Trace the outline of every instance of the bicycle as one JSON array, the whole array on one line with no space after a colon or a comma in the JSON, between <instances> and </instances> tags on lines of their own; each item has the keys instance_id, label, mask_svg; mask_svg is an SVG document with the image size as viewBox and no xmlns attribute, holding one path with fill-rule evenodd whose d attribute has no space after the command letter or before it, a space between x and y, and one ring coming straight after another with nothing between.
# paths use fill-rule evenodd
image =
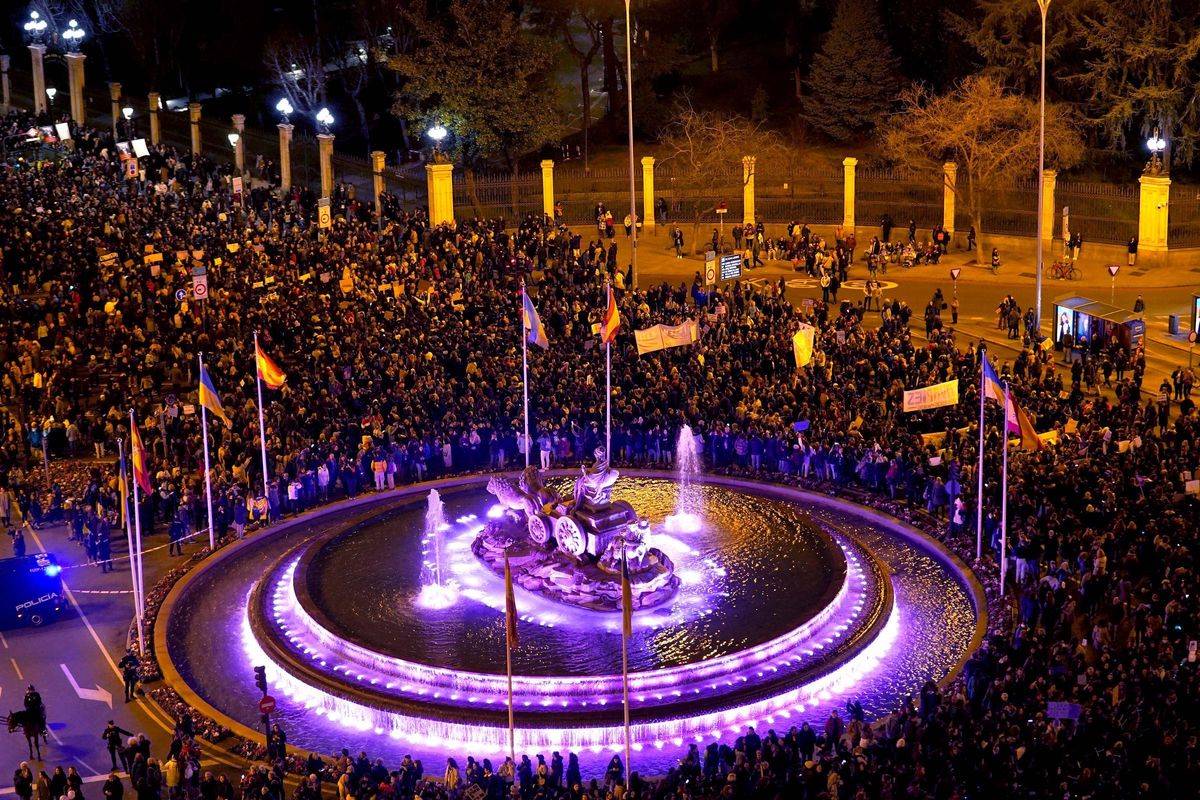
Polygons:
<instances>
[{"instance_id":1,"label":"bicycle","mask_svg":"<svg viewBox=\"0 0 1200 800\"><path fill-rule=\"evenodd\" d=\"M1064 280L1080 280L1082 277L1082 271L1073 261L1060 261L1053 262L1051 269L1051 277L1055 279Z\"/></svg>"}]
</instances>

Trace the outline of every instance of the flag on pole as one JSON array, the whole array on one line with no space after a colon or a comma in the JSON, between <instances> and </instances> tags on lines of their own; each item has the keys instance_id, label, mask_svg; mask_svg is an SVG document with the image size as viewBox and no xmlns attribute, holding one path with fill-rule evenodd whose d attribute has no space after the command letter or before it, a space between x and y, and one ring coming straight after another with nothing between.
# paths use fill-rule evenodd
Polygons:
<instances>
[{"instance_id":1,"label":"flag on pole","mask_svg":"<svg viewBox=\"0 0 1200 800\"><path fill-rule=\"evenodd\" d=\"M621 585L622 595L622 618L623 632L624 636L628 637L632 635L632 608L633 604L632 589L628 569L627 559L623 555L622 562L622 581Z\"/></svg>"},{"instance_id":2,"label":"flag on pole","mask_svg":"<svg viewBox=\"0 0 1200 800\"><path fill-rule=\"evenodd\" d=\"M134 479L139 487L148 494L152 492L152 485L148 470L145 450L139 430L131 416L131 445Z\"/></svg>"},{"instance_id":3,"label":"flag on pole","mask_svg":"<svg viewBox=\"0 0 1200 800\"><path fill-rule=\"evenodd\" d=\"M504 561L505 601L506 642L509 648L515 650L519 645L517 626L518 619L511 570L507 553L506 552Z\"/></svg>"},{"instance_id":4,"label":"flag on pole","mask_svg":"<svg viewBox=\"0 0 1200 800\"><path fill-rule=\"evenodd\" d=\"M607 288L607 304L601 321L600 330L601 341L606 344L610 344L614 340L621 323L621 321L612 289L610 284Z\"/></svg>"},{"instance_id":5,"label":"flag on pole","mask_svg":"<svg viewBox=\"0 0 1200 800\"><path fill-rule=\"evenodd\" d=\"M1029 451L1035 451L1046 448L1046 442L1039 437L1028 415L1016 402L1010 391L1006 409L1006 433L1015 435L1020 437L1020 445L1022 449Z\"/></svg>"},{"instance_id":6,"label":"flag on pole","mask_svg":"<svg viewBox=\"0 0 1200 800\"><path fill-rule=\"evenodd\" d=\"M1002 404L1004 403L1004 391L1000 380L990 362L985 356L982 362L983 386L985 395L993 399Z\"/></svg>"},{"instance_id":7,"label":"flag on pole","mask_svg":"<svg viewBox=\"0 0 1200 800\"><path fill-rule=\"evenodd\" d=\"M256 341L256 355L258 376L269 389L279 389L286 380L286 375L274 361L267 355Z\"/></svg>"},{"instance_id":8,"label":"flag on pole","mask_svg":"<svg viewBox=\"0 0 1200 800\"><path fill-rule=\"evenodd\" d=\"M118 479L121 502L121 508L120 525L125 528L128 502L128 489L125 456L122 448L119 460L119 472Z\"/></svg>"},{"instance_id":9,"label":"flag on pole","mask_svg":"<svg viewBox=\"0 0 1200 800\"><path fill-rule=\"evenodd\" d=\"M205 367L201 364L199 371L199 403L210 412L224 421L227 427L232 428L232 423L224 409L220 398Z\"/></svg>"},{"instance_id":10,"label":"flag on pole","mask_svg":"<svg viewBox=\"0 0 1200 800\"><path fill-rule=\"evenodd\" d=\"M522 288L522 310L523 322L528 342L548 350L548 340L540 318L528 294Z\"/></svg>"}]
</instances>

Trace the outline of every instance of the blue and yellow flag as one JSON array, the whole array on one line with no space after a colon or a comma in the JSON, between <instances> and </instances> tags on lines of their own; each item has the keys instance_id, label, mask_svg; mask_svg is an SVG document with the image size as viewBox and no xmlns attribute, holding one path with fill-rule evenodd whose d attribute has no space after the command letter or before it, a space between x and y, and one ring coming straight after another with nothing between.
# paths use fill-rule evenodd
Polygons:
<instances>
[{"instance_id":1,"label":"blue and yellow flag","mask_svg":"<svg viewBox=\"0 0 1200 800\"><path fill-rule=\"evenodd\" d=\"M528 342L539 346L544 349L548 349L548 340L540 318L531 300L522 287L522 311L523 323Z\"/></svg>"},{"instance_id":2,"label":"blue and yellow flag","mask_svg":"<svg viewBox=\"0 0 1200 800\"><path fill-rule=\"evenodd\" d=\"M982 362L982 376L983 390L986 396L991 398L1003 405L1005 401L1003 386L993 367L985 356Z\"/></svg>"},{"instance_id":3,"label":"blue and yellow flag","mask_svg":"<svg viewBox=\"0 0 1200 800\"><path fill-rule=\"evenodd\" d=\"M224 421L227 427L232 428L232 424L225 410L218 394L205 367L201 364L199 370L199 384L198 391L200 404L210 412Z\"/></svg>"}]
</instances>

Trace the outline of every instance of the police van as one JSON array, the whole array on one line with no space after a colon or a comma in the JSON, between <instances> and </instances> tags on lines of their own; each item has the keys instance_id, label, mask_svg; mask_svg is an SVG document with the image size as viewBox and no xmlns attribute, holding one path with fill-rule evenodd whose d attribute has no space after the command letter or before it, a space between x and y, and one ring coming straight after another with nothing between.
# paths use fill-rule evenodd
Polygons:
<instances>
[{"instance_id":1,"label":"police van","mask_svg":"<svg viewBox=\"0 0 1200 800\"><path fill-rule=\"evenodd\" d=\"M20 625L40 626L56 618L66 604L61 577L61 567L53 554L39 553L15 558L0 559L0 626L9 627Z\"/></svg>"}]
</instances>

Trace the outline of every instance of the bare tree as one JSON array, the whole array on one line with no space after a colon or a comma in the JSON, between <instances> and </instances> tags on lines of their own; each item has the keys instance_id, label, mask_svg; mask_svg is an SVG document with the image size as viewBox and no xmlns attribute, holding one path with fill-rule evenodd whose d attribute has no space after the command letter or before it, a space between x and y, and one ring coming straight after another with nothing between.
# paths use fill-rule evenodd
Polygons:
<instances>
[{"instance_id":1,"label":"bare tree","mask_svg":"<svg viewBox=\"0 0 1200 800\"><path fill-rule=\"evenodd\" d=\"M314 113L326 103L327 93L325 65L321 56L321 49L314 40L305 37L271 40L264 50L264 62L274 83L280 87L298 112L309 114Z\"/></svg>"}]
</instances>

